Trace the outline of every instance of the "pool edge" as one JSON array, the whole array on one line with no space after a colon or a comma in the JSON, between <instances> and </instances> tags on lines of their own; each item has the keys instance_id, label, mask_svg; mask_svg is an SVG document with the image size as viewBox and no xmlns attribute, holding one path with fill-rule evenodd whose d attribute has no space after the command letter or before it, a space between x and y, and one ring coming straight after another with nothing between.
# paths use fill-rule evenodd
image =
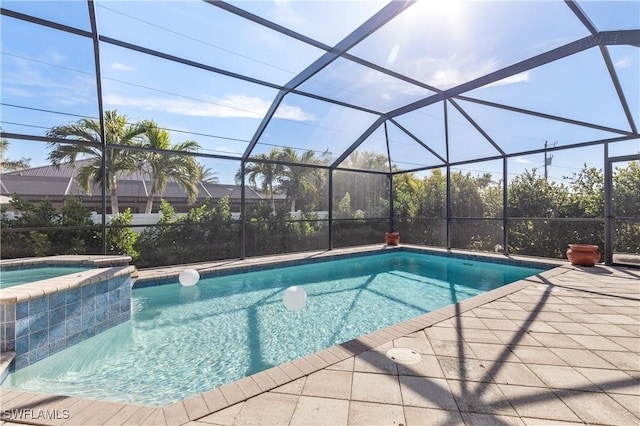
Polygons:
<instances>
[{"instance_id":1,"label":"pool edge","mask_svg":"<svg viewBox=\"0 0 640 426\"><path fill-rule=\"evenodd\" d=\"M279 255L256 258L236 259L157 268L138 269L138 276L134 282L134 289L176 283L180 272L186 268L195 269L200 273L201 278L208 278L275 269L283 267L317 263L332 260L338 260L387 253L393 251L416 253L470 260L479 260L491 263L503 264L541 269L549 269L568 264L566 260L543 259L539 260L522 256L514 256L502 254L445 249L412 245L390 246L362 246L355 248L304 252L284 255Z\"/></svg>"}]
</instances>

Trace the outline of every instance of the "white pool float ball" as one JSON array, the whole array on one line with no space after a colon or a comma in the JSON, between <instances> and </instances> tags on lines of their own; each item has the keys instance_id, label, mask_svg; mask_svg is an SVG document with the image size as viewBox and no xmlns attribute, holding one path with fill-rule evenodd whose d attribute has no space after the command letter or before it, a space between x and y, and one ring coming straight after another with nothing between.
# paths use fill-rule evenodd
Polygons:
<instances>
[{"instance_id":1,"label":"white pool float ball","mask_svg":"<svg viewBox=\"0 0 640 426\"><path fill-rule=\"evenodd\" d=\"M297 286L293 286L286 289L283 296L283 302L286 308L291 311L297 311L302 309L305 304L307 299L307 295L304 289Z\"/></svg>"},{"instance_id":2,"label":"white pool float ball","mask_svg":"<svg viewBox=\"0 0 640 426\"><path fill-rule=\"evenodd\" d=\"M187 287L195 285L200 280L200 276L197 270L193 269L184 269L179 275L179 281L183 286Z\"/></svg>"}]
</instances>

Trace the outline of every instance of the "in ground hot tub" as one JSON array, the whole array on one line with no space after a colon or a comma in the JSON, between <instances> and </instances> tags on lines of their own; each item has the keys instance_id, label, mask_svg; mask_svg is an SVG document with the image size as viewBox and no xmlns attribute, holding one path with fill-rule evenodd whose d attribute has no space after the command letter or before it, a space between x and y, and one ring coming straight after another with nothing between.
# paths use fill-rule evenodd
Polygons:
<instances>
[{"instance_id":1,"label":"in ground hot tub","mask_svg":"<svg viewBox=\"0 0 640 426\"><path fill-rule=\"evenodd\" d=\"M0 379L4 379L9 371L20 369L130 319L131 315L131 294L133 266L127 265L132 258L125 256L56 256L40 258L0 261L0 274L14 278L7 281L12 285L3 285L0 295L0 347L4 355L3 364L10 363L9 368L1 372ZM8 362L6 354L14 354L13 359ZM44 278L33 281L24 277ZM60 275L55 272L72 272Z\"/></svg>"}]
</instances>

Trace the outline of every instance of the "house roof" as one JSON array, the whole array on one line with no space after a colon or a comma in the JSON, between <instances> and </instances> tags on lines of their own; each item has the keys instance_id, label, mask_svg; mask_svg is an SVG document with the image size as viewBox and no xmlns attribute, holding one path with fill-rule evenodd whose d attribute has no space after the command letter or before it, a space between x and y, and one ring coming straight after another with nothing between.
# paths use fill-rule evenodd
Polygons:
<instances>
[{"instance_id":1,"label":"house roof","mask_svg":"<svg viewBox=\"0 0 640 426\"><path fill-rule=\"evenodd\" d=\"M58 167L50 165L31 168L0 174L0 194L8 196L14 193L31 197L63 198L65 196L100 196L101 190L99 185L93 184L90 194L82 189L75 178L79 168L88 163L89 159L75 162L75 168L68 164L62 164ZM121 174L118 181L118 197L125 198L147 199L152 183L140 171L128 174ZM199 190L198 199L203 200L207 198L219 199L228 196L232 199L241 199L241 186L232 184L220 184L201 181L198 185ZM161 198L171 201L182 201L188 198L187 194L174 180L170 180ZM245 193L245 199L255 201L269 198L247 185ZM275 194L275 198L281 200L285 198L285 194Z\"/></svg>"}]
</instances>

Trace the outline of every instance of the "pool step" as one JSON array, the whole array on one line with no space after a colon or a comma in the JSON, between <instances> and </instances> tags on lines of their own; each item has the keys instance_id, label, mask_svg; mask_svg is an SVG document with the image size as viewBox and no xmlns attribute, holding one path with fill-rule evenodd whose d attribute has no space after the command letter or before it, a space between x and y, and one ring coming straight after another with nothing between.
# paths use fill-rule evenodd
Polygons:
<instances>
[{"instance_id":1,"label":"pool step","mask_svg":"<svg viewBox=\"0 0 640 426\"><path fill-rule=\"evenodd\" d=\"M1 385L9 374L9 367L11 363L15 357L16 353L14 352L4 352L0 354L0 383Z\"/></svg>"}]
</instances>

